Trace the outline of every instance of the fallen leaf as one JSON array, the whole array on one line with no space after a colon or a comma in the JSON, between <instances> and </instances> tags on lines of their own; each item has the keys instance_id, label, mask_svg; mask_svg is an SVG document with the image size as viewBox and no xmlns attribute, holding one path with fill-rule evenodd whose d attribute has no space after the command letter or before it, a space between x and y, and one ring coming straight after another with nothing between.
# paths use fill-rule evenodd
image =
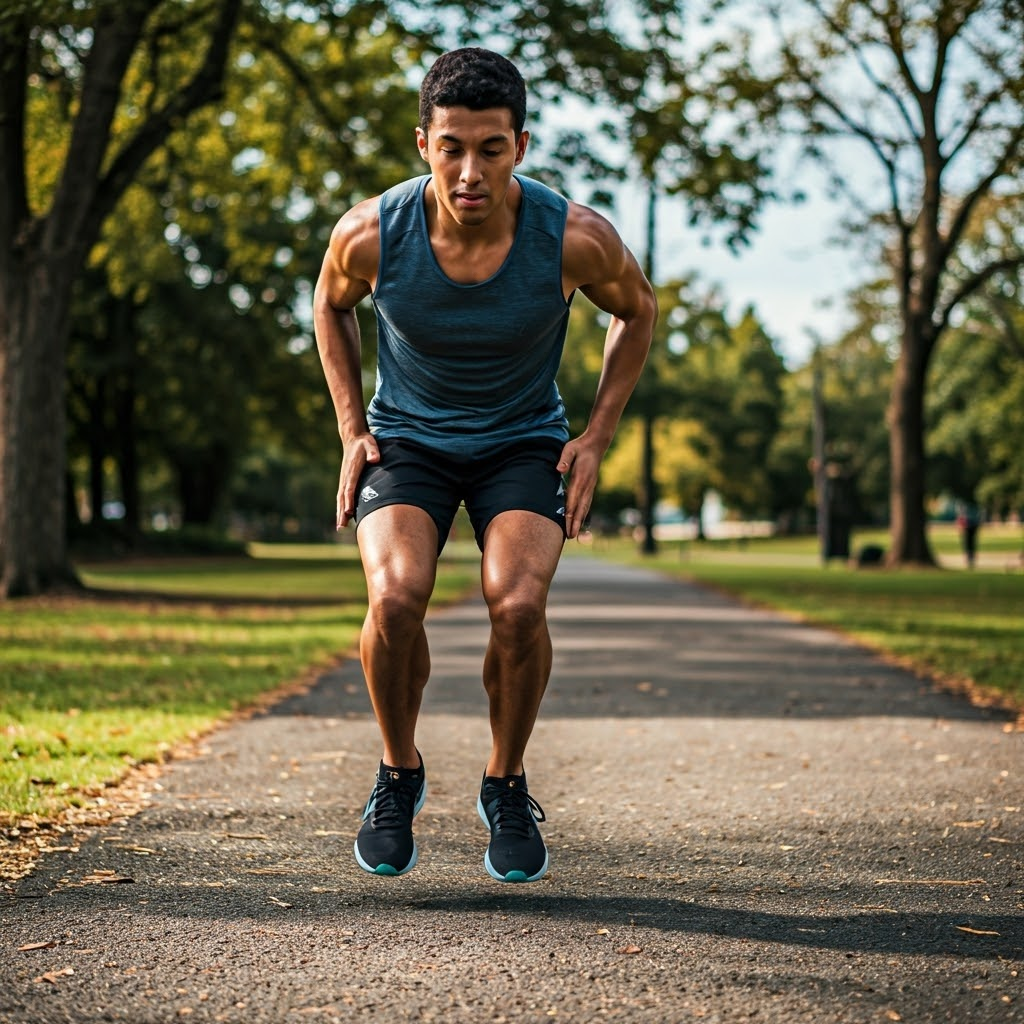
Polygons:
<instances>
[{"instance_id":1,"label":"fallen leaf","mask_svg":"<svg viewBox=\"0 0 1024 1024\"><path fill-rule=\"evenodd\" d=\"M134 879L127 876L120 875L111 870L98 870L87 875L82 878L82 884L134 884Z\"/></svg>"},{"instance_id":2,"label":"fallen leaf","mask_svg":"<svg viewBox=\"0 0 1024 1024\"><path fill-rule=\"evenodd\" d=\"M999 937L1000 933L996 931L974 929L967 926L954 926L959 930L969 934L983 936L992 936Z\"/></svg>"},{"instance_id":3,"label":"fallen leaf","mask_svg":"<svg viewBox=\"0 0 1024 1024\"><path fill-rule=\"evenodd\" d=\"M278 898L274 896L270 896L268 901L284 908L289 909L293 907L293 904L283 901Z\"/></svg>"},{"instance_id":4,"label":"fallen leaf","mask_svg":"<svg viewBox=\"0 0 1024 1024\"><path fill-rule=\"evenodd\" d=\"M894 1021L901 1021L902 1019L901 1015L895 1010L890 1009L886 1011L886 1015L887 1019Z\"/></svg>"},{"instance_id":5,"label":"fallen leaf","mask_svg":"<svg viewBox=\"0 0 1024 1024\"><path fill-rule=\"evenodd\" d=\"M73 968L69 966L59 970L47 972L33 979L34 984L44 982L55 985L60 977L72 975L75 973Z\"/></svg>"},{"instance_id":6,"label":"fallen leaf","mask_svg":"<svg viewBox=\"0 0 1024 1024\"><path fill-rule=\"evenodd\" d=\"M57 947L60 944L54 940L48 940L46 941L28 943L18 947L18 951L28 951L53 948Z\"/></svg>"},{"instance_id":7,"label":"fallen leaf","mask_svg":"<svg viewBox=\"0 0 1024 1024\"><path fill-rule=\"evenodd\" d=\"M979 820L952 822L953 827L968 828L982 828L986 823L984 819Z\"/></svg>"},{"instance_id":8,"label":"fallen leaf","mask_svg":"<svg viewBox=\"0 0 1024 1024\"><path fill-rule=\"evenodd\" d=\"M601 935L609 935L609 929L605 928L601 928L597 930L596 934Z\"/></svg>"},{"instance_id":9,"label":"fallen leaf","mask_svg":"<svg viewBox=\"0 0 1024 1024\"><path fill-rule=\"evenodd\" d=\"M619 954L632 955L642 952L642 949L635 945L631 944L616 950Z\"/></svg>"}]
</instances>

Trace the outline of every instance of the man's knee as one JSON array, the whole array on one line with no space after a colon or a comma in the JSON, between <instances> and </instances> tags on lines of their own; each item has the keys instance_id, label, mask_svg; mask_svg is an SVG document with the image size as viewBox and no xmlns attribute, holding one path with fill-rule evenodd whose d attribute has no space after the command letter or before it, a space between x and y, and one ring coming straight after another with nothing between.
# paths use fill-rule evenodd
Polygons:
<instances>
[{"instance_id":1,"label":"man's knee","mask_svg":"<svg viewBox=\"0 0 1024 1024\"><path fill-rule=\"evenodd\" d=\"M492 629L496 636L508 642L531 642L546 624L546 595L542 588L520 586L513 590L490 596L487 603Z\"/></svg>"},{"instance_id":2,"label":"man's knee","mask_svg":"<svg viewBox=\"0 0 1024 1024\"><path fill-rule=\"evenodd\" d=\"M378 572L372 579L368 578L369 589L368 598L370 617L377 630L384 633L403 633L417 630L424 620L430 596L430 589L423 581L385 572Z\"/></svg>"}]
</instances>

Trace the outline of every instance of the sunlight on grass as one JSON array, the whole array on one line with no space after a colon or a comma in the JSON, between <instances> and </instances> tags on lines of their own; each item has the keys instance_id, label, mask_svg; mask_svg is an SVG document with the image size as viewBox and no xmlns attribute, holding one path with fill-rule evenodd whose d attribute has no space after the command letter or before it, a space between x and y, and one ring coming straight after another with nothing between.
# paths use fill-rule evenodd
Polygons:
<instances>
[{"instance_id":1,"label":"sunlight on grass","mask_svg":"<svg viewBox=\"0 0 1024 1024\"><path fill-rule=\"evenodd\" d=\"M0 822L30 815L53 816L65 807L85 803L134 764L161 760L173 748L311 672L329 667L342 653L353 652L365 611L365 584L359 563L317 556L310 558L227 558L110 563L79 566L81 576L94 593L80 598L30 599L0 606ZM439 570L436 600L443 604L464 595L477 581L478 565L469 559L445 559Z\"/></svg>"}]
</instances>

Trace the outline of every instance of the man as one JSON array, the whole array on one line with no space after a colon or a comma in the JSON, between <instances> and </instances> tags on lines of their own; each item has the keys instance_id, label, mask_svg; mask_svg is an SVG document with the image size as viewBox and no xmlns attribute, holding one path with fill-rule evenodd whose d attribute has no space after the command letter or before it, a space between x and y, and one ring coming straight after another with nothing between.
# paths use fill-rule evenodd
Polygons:
<instances>
[{"instance_id":1,"label":"man","mask_svg":"<svg viewBox=\"0 0 1024 1024\"><path fill-rule=\"evenodd\" d=\"M354 519L370 604L361 636L361 660L383 744L383 756L355 843L355 859L366 872L399 876L417 864L412 824L426 797L426 777L415 739L418 711L431 666L423 622L435 581L436 563L460 503L465 502L482 555L481 580L492 629L482 665L493 740L476 806L491 835L484 864L491 877L506 882L534 882L546 873L549 857L537 825L545 815L528 791L523 761L552 665L545 602L565 538L577 537L589 512L600 465L647 356L657 312L653 289L611 225L599 215L514 172L527 151L525 85L515 65L491 51L469 47L441 55L422 82L417 146L430 172L356 205L335 225L313 300L317 342L344 446L336 511L339 530ZM611 315L602 372L587 429L571 441L556 379L573 295L578 290ZM372 296L379 329L377 391L364 411L356 306L365 296Z\"/></svg>"}]
</instances>

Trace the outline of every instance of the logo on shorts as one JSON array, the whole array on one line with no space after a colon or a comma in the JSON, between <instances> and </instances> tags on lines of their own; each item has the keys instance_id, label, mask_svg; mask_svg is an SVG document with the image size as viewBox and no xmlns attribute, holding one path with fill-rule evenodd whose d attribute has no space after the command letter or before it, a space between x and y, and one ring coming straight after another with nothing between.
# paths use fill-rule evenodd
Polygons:
<instances>
[{"instance_id":1,"label":"logo on shorts","mask_svg":"<svg viewBox=\"0 0 1024 1024\"><path fill-rule=\"evenodd\" d=\"M563 516L564 518L565 512L565 507L563 506L556 510L556 515Z\"/></svg>"},{"instance_id":2,"label":"logo on shorts","mask_svg":"<svg viewBox=\"0 0 1024 1024\"><path fill-rule=\"evenodd\" d=\"M560 481L558 489L556 492L556 496L560 496L565 494L564 482Z\"/></svg>"},{"instance_id":3,"label":"logo on shorts","mask_svg":"<svg viewBox=\"0 0 1024 1024\"><path fill-rule=\"evenodd\" d=\"M370 485L363 488L360 494L360 500L364 502L368 502L378 497L378 493Z\"/></svg>"}]
</instances>

